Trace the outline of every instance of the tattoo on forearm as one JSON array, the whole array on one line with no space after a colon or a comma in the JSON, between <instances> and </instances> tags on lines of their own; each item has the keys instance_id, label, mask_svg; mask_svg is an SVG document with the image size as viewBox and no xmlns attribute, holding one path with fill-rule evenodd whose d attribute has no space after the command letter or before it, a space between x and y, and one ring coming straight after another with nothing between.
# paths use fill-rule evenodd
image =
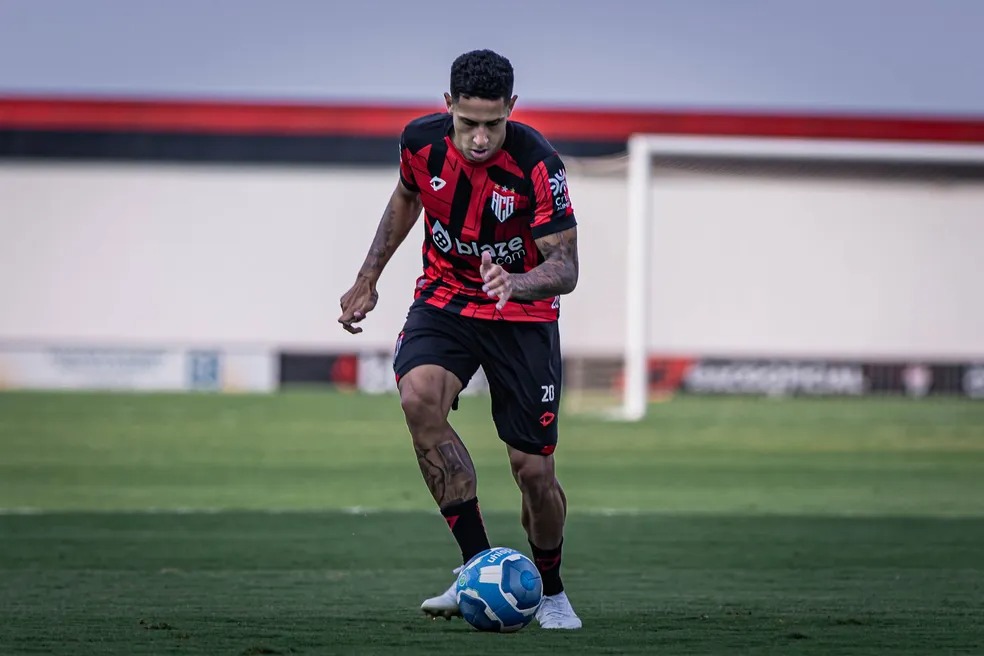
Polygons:
<instances>
[{"instance_id":1,"label":"tattoo on forearm","mask_svg":"<svg viewBox=\"0 0 984 656\"><path fill-rule=\"evenodd\" d=\"M412 201L399 200L395 194L387 204L359 275L371 278L376 280L396 250L406 237L416 220L421 208L419 198Z\"/></svg>"},{"instance_id":2,"label":"tattoo on forearm","mask_svg":"<svg viewBox=\"0 0 984 656\"><path fill-rule=\"evenodd\" d=\"M381 272L392 255L393 251L394 213L391 201L386 207L383 220L380 222L364 263L363 270L368 273L377 273Z\"/></svg>"},{"instance_id":3,"label":"tattoo on forearm","mask_svg":"<svg viewBox=\"0 0 984 656\"><path fill-rule=\"evenodd\" d=\"M466 500L474 496L475 478L474 467L467 453L462 451L455 441L449 440L430 448L415 447L418 463L424 479L436 502L442 506Z\"/></svg>"},{"instance_id":4,"label":"tattoo on forearm","mask_svg":"<svg viewBox=\"0 0 984 656\"><path fill-rule=\"evenodd\" d=\"M576 227L538 240L537 244L544 256L544 262L524 274L513 275L513 296L520 299L537 300L571 292L577 284L579 270Z\"/></svg>"}]
</instances>

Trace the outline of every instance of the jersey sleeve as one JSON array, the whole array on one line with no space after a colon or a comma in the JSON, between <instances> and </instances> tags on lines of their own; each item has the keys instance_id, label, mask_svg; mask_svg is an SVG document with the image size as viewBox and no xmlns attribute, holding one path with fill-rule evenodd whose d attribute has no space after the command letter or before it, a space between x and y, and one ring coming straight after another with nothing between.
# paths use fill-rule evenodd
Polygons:
<instances>
[{"instance_id":1,"label":"jersey sleeve","mask_svg":"<svg viewBox=\"0 0 984 656\"><path fill-rule=\"evenodd\" d=\"M403 185L409 190L413 192L420 192L419 187L414 180L413 170L411 165L413 154L407 144L407 139L406 130L404 130L400 139L400 179Z\"/></svg>"},{"instance_id":2,"label":"jersey sleeve","mask_svg":"<svg viewBox=\"0 0 984 656\"><path fill-rule=\"evenodd\" d=\"M534 166L532 176L535 205L531 225L533 238L537 239L575 226L576 222L568 188L566 171L563 161L557 153L552 153Z\"/></svg>"}]
</instances>

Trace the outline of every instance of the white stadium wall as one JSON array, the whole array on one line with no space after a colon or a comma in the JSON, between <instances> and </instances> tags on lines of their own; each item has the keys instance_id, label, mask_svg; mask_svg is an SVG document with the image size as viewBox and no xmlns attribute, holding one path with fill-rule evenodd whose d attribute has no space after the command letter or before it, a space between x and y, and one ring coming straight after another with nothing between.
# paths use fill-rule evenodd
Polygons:
<instances>
[{"instance_id":1,"label":"white stadium wall","mask_svg":"<svg viewBox=\"0 0 984 656\"><path fill-rule=\"evenodd\" d=\"M984 355L984 305L979 302L984 275L979 254L984 232L984 183L935 182L900 179L815 178L807 176L778 179L762 176L689 176L657 182L655 196L652 342L661 352L775 356L960 358Z\"/></svg>"},{"instance_id":2,"label":"white stadium wall","mask_svg":"<svg viewBox=\"0 0 984 656\"><path fill-rule=\"evenodd\" d=\"M337 326L338 299L352 281L397 175L393 168L32 164L10 162L0 167L0 343L50 343L339 350L390 349L404 317L420 262L420 222L379 283L380 303L357 338ZM981 249L984 240L984 182L891 180L686 173L655 178L651 348L669 355L975 358L984 356ZM582 277L578 290L563 303L562 331L569 354L620 355L626 303L624 292L627 198L625 173L593 174L570 162L571 193L579 219Z\"/></svg>"}]
</instances>

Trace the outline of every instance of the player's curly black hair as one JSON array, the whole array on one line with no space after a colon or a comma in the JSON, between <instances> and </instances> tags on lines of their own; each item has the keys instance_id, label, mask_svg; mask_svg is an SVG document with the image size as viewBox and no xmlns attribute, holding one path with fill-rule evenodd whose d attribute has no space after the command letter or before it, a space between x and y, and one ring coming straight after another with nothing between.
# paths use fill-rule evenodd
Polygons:
<instances>
[{"instance_id":1,"label":"player's curly black hair","mask_svg":"<svg viewBox=\"0 0 984 656\"><path fill-rule=\"evenodd\" d=\"M467 52L456 58L451 67L450 86L450 94L455 102L462 96L493 100L504 99L508 101L513 94L514 76L513 68L508 59L491 50L484 49Z\"/></svg>"}]
</instances>

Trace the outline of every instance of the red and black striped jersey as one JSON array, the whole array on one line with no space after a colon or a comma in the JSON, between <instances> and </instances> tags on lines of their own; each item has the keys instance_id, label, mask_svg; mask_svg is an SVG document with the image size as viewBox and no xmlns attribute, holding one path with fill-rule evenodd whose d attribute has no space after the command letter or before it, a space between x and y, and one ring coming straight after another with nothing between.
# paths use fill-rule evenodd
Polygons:
<instances>
[{"instance_id":1,"label":"red and black striped jersey","mask_svg":"<svg viewBox=\"0 0 984 656\"><path fill-rule=\"evenodd\" d=\"M559 297L533 301L510 299L501 311L494 306L497 301L483 292L479 269L483 250L491 253L493 261L511 273L526 273L544 260L534 240L577 225L568 190L564 163L548 141L532 127L509 120L502 149L486 161L476 164L465 159L451 141L452 117L447 112L418 118L407 125L402 134L400 175L403 186L420 194L424 210L423 272L416 283L414 304L425 303L470 317L514 321L556 321L559 315Z\"/></svg>"}]
</instances>

